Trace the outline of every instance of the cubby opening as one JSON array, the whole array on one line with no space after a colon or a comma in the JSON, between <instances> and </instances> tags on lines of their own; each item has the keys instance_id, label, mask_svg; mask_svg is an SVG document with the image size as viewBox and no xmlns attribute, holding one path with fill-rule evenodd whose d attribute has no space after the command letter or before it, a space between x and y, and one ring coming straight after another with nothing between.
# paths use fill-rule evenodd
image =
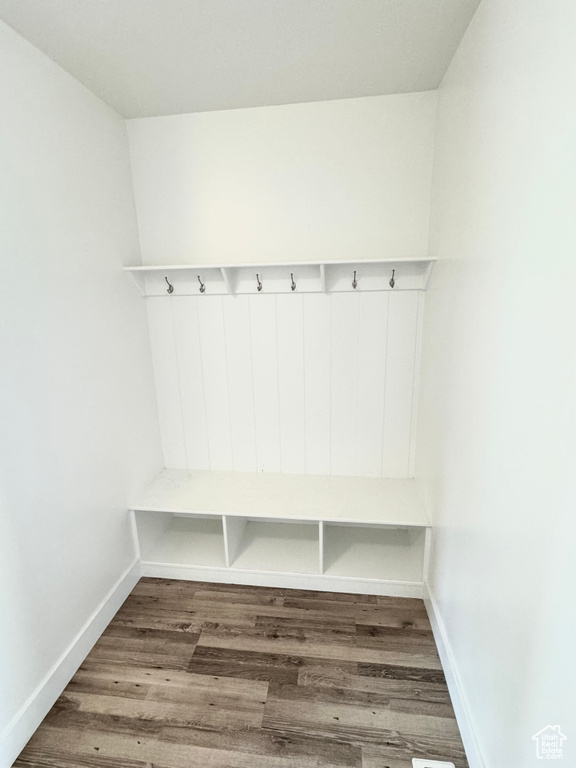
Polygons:
<instances>
[{"instance_id":1,"label":"cubby opening","mask_svg":"<svg viewBox=\"0 0 576 768\"><path fill-rule=\"evenodd\" d=\"M204 567L223 568L226 566L222 518L218 516L187 516L156 512L136 512L136 521L142 561L152 563Z\"/></svg>"},{"instance_id":2,"label":"cubby opening","mask_svg":"<svg viewBox=\"0 0 576 768\"><path fill-rule=\"evenodd\" d=\"M328 576L418 583L422 583L425 545L425 529L414 527L409 528L364 526L337 524L324 524L324 574Z\"/></svg>"},{"instance_id":3,"label":"cubby opening","mask_svg":"<svg viewBox=\"0 0 576 768\"><path fill-rule=\"evenodd\" d=\"M246 519L227 517L226 522L230 566L235 569L254 571L270 571L275 572L320 574L319 553L319 538L318 523L252 519Z\"/></svg>"}]
</instances>

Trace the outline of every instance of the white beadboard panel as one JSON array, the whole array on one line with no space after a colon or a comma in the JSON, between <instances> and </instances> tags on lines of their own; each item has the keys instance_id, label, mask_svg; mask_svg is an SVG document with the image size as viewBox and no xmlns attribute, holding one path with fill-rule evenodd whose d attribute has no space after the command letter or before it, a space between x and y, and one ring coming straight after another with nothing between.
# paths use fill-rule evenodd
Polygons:
<instances>
[{"instance_id":1,"label":"white beadboard panel","mask_svg":"<svg viewBox=\"0 0 576 768\"><path fill-rule=\"evenodd\" d=\"M278 354L278 380L281 457L281 471L287 473L304 474L306 469L305 400L304 367L303 304L301 295L280 295L276 297Z\"/></svg>"},{"instance_id":2,"label":"white beadboard panel","mask_svg":"<svg viewBox=\"0 0 576 768\"><path fill-rule=\"evenodd\" d=\"M356 474L364 476L380 477L383 469L382 456L382 436L386 382L386 364L388 305L389 292L363 293L360 302L358 349L358 372L356 458Z\"/></svg>"},{"instance_id":3,"label":"white beadboard panel","mask_svg":"<svg viewBox=\"0 0 576 768\"><path fill-rule=\"evenodd\" d=\"M278 352L276 318L276 297L272 295L249 296L254 397L255 421L258 471L281 472L281 452L279 414L278 379Z\"/></svg>"},{"instance_id":4,"label":"white beadboard panel","mask_svg":"<svg viewBox=\"0 0 576 768\"><path fill-rule=\"evenodd\" d=\"M235 471L256 472L258 468L256 446L254 395L250 322L249 296L236 296L223 299L229 402L233 463Z\"/></svg>"},{"instance_id":5,"label":"white beadboard panel","mask_svg":"<svg viewBox=\"0 0 576 768\"><path fill-rule=\"evenodd\" d=\"M416 342L418 323L418 292L407 291L389 294L388 329L388 338L386 360L386 382L382 461L382 477L405 477L409 476L410 450L410 441L412 421L412 406L414 390L414 381Z\"/></svg>"},{"instance_id":6,"label":"white beadboard panel","mask_svg":"<svg viewBox=\"0 0 576 768\"><path fill-rule=\"evenodd\" d=\"M187 297L176 297L164 303L172 303L175 343L178 363L183 427L187 464L189 469L211 469L208 441L207 419L198 313L198 298Z\"/></svg>"},{"instance_id":7,"label":"white beadboard panel","mask_svg":"<svg viewBox=\"0 0 576 768\"><path fill-rule=\"evenodd\" d=\"M360 294L333 294L331 298L332 307L331 320L331 473L338 475L357 475L356 452L358 384L358 350L359 338Z\"/></svg>"},{"instance_id":8,"label":"white beadboard panel","mask_svg":"<svg viewBox=\"0 0 576 768\"><path fill-rule=\"evenodd\" d=\"M319 293L302 296L304 332L305 406L306 473L329 475L331 471L330 455L331 431L331 297Z\"/></svg>"},{"instance_id":9,"label":"white beadboard panel","mask_svg":"<svg viewBox=\"0 0 576 768\"><path fill-rule=\"evenodd\" d=\"M421 368L422 347L424 326L424 314L426 293L423 291L418 292L417 327L415 345L414 386L412 394L411 428L410 433L410 447L408 473L408 477L414 477L415 473L416 455L417 432L418 410Z\"/></svg>"},{"instance_id":10,"label":"white beadboard panel","mask_svg":"<svg viewBox=\"0 0 576 768\"><path fill-rule=\"evenodd\" d=\"M179 385L178 370L172 314L172 303L164 298L151 298L146 301L154 372L164 458L167 467L186 468L187 466Z\"/></svg>"},{"instance_id":11,"label":"white beadboard panel","mask_svg":"<svg viewBox=\"0 0 576 768\"><path fill-rule=\"evenodd\" d=\"M236 296L190 296L147 299L166 466L174 468L273 472L304 474L407 478L413 474L415 425L423 299L419 291L368 292L327 294L264 294Z\"/></svg>"},{"instance_id":12,"label":"white beadboard panel","mask_svg":"<svg viewBox=\"0 0 576 768\"><path fill-rule=\"evenodd\" d=\"M222 300L222 296L201 296L197 301L206 411L208 443L210 455L210 468L214 470L233 470L233 465L227 366Z\"/></svg>"}]
</instances>

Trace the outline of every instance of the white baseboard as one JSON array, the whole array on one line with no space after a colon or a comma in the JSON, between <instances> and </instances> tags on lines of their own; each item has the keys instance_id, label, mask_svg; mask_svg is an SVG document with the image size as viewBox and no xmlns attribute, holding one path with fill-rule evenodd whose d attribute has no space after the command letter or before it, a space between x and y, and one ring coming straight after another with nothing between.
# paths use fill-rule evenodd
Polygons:
<instances>
[{"instance_id":1,"label":"white baseboard","mask_svg":"<svg viewBox=\"0 0 576 768\"><path fill-rule=\"evenodd\" d=\"M136 560L120 578L91 616L63 654L14 717L0 736L0 768L10 768L15 760L62 692L124 601L133 589L140 577L140 563Z\"/></svg>"},{"instance_id":2,"label":"white baseboard","mask_svg":"<svg viewBox=\"0 0 576 768\"><path fill-rule=\"evenodd\" d=\"M473 724L468 703L458 671L446 628L429 585L425 580L424 587L424 600L446 679L454 710L470 768L485 768L485 763L482 757Z\"/></svg>"},{"instance_id":3,"label":"white baseboard","mask_svg":"<svg viewBox=\"0 0 576 768\"><path fill-rule=\"evenodd\" d=\"M360 594L369 594L394 597L423 598L423 587L420 583L339 577L309 574L279 573L267 571L252 571L228 568L207 568L192 566L142 562L141 575L149 577L247 585Z\"/></svg>"}]
</instances>

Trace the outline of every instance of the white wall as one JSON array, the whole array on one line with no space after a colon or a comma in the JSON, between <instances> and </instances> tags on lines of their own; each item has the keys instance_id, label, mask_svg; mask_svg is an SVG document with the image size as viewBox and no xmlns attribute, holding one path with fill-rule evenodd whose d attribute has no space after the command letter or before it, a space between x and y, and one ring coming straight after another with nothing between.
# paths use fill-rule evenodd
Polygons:
<instances>
[{"instance_id":1,"label":"white wall","mask_svg":"<svg viewBox=\"0 0 576 768\"><path fill-rule=\"evenodd\" d=\"M332 259L417 257L426 255L436 92L421 93L131 120L128 125L143 262L157 264L271 262Z\"/></svg>"},{"instance_id":2,"label":"white wall","mask_svg":"<svg viewBox=\"0 0 576 768\"><path fill-rule=\"evenodd\" d=\"M406 477L413 476L413 461L417 368L424 293L412 290L367 292L266 294L230 296L167 296L146 298L165 462L167 467L208 470Z\"/></svg>"},{"instance_id":3,"label":"white wall","mask_svg":"<svg viewBox=\"0 0 576 768\"><path fill-rule=\"evenodd\" d=\"M0 597L0 765L7 766L39 722L34 694L112 587L136 559L126 509L131 494L161 466L144 303L119 268L138 259L138 242L124 122L76 81L4 25L0 24L0 253L2 272L0 283Z\"/></svg>"},{"instance_id":4,"label":"white wall","mask_svg":"<svg viewBox=\"0 0 576 768\"><path fill-rule=\"evenodd\" d=\"M574 599L576 579L574 548L576 359L576 100L576 4L571 0L483 0L440 88L431 223L431 254L440 257L427 298L421 393L418 473L426 478L436 526L430 585L442 619L486 768L528 768L539 764L532 735L545 726L559 724L567 737L564 764L576 765L576 708L574 704Z\"/></svg>"}]
</instances>

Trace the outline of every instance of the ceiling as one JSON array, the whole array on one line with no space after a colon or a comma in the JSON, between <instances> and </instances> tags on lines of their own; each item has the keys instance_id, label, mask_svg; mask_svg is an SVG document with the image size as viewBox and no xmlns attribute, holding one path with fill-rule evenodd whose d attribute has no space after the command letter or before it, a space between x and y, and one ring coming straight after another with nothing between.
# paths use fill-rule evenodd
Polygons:
<instances>
[{"instance_id":1,"label":"ceiling","mask_svg":"<svg viewBox=\"0 0 576 768\"><path fill-rule=\"evenodd\" d=\"M480 0L0 0L0 18L127 118L316 101L436 89Z\"/></svg>"}]
</instances>

